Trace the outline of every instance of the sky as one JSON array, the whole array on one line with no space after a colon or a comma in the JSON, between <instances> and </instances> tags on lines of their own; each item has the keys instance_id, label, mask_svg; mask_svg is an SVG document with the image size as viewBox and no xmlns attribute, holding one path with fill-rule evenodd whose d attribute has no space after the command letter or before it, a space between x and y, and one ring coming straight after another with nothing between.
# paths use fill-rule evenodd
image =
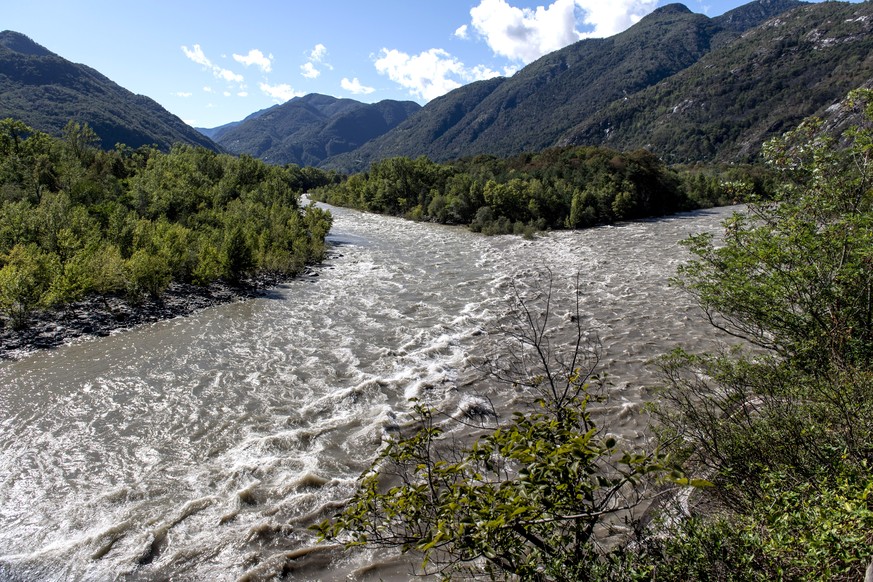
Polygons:
<instances>
[{"instance_id":1,"label":"sky","mask_svg":"<svg viewBox=\"0 0 873 582\"><path fill-rule=\"evenodd\" d=\"M130 1L126 0L5 0L0 13L0 29L17 31L68 60L90 66L132 92L148 96L192 126L210 128L240 120L254 112L312 92L371 103L385 99L410 100L423 104L464 84L496 76L508 76L543 55L585 38L606 37L621 32L658 7L671 2L663 0L400 0L286 0L280 1L174 0ZM715 17L748 0L689 0L684 4L693 11Z\"/></svg>"}]
</instances>

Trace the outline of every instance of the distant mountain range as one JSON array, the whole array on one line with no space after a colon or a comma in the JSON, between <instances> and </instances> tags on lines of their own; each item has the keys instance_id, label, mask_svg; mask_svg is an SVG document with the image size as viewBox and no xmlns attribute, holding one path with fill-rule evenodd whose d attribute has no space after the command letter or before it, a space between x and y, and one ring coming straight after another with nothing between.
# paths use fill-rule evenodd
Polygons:
<instances>
[{"instance_id":1,"label":"distant mountain range","mask_svg":"<svg viewBox=\"0 0 873 582\"><path fill-rule=\"evenodd\" d=\"M106 150L119 142L134 147L153 144L165 150L177 141L218 150L214 142L189 126L151 99L128 91L95 70L81 64L73 63L51 52L24 35L13 31L2 31L0 35L0 118L13 117L36 129L54 135L60 135L65 125L71 120L88 124L101 139L101 144Z\"/></svg>"},{"instance_id":2,"label":"distant mountain range","mask_svg":"<svg viewBox=\"0 0 873 582\"><path fill-rule=\"evenodd\" d=\"M153 143L165 148L176 140L253 156L275 164L295 163L351 172L366 169L372 162L392 156L427 156L436 162L484 154L506 156L563 145L604 145L625 150L647 148L669 162L754 160L764 140L790 129L806 116L832 114L850 89L873 83L873 3L829 2L809 4L793 0L756 0L716 18L693 13L680 3L661 7L627 30L610 38L583 40L533 62L509 78L497 78L465 85L421 107L412 101L384 101L373 104L312 94L254 113L243 120L215 128L192 129L151 100L126 91L92 69L63 60L19 33L0 32L0 117L13 116L38 129L57 134L70 118L89 123L108 147L119 141L134 146Z\"/></svg>"},{"instance_id":3,"label":"distant mountain range","mask_svg":"<svg viewBox=\"0 0 873 582\"><path fill-rule=\"evenodd\" d=\"M659 8L626 31L609 38L584 40L542 57L509 78L494 79L461 87L431 102L392 131L353 152L325 160L322 166L348 171L363 168L375 160L393 156L428 156L436 162L481 154L505 156L561 145L606 145L622 149L648 148L668 161L746 161L755 157L763 141L794 126L806 116L822 114L850 90L873 78L873 3L830 2L807 4L791 0L756 0L714 19L694 13L677 3Z\"/></svg>"},{"instance_id":4,"label":"distant mountain range","mask_svg":"<svg viewBox=\"0 0 873 582\"><path fill-rule=\"evenodd\" d=\"M219 143L227 151L237 154L248 154L268 162L279 164L292 163L304 166L321 164L327 158L355 150L367 142L388 132L421 108L416 102L387 100L372 104L366 104L350 99L341 99L324 95L310 94L253 114L241 122L228 124L217 128L199 130Z\"/></svg>"}]
</instances>

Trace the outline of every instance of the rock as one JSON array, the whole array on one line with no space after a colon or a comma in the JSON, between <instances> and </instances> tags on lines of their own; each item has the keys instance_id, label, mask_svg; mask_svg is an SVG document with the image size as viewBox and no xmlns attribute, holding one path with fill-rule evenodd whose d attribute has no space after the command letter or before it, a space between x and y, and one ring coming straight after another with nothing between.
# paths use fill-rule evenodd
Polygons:
<instances>
[{"instance_id":1,"label":"rock","mask_svg":"<svg viewBox=\"0 0 873 582\"><path fill-rule=\"evenodd\" d=\"M104 297L92 296L59 309L35 313L25 330L14 330L0 318L0 358L11 357L13 350L42 349L54 347L74 338L89 335L102 337L110 334L112 330L188 315L200 309L238 300L262 296L266 294L269 288L280 284L291 278L271 273L259 275L239 286L232 286L220 280L205 288L188 284L172 283L160 299L147 298L135 303L120 295ZM308 269L307 275L314 277L318 274Z\"/></svg>"}]
</instances>

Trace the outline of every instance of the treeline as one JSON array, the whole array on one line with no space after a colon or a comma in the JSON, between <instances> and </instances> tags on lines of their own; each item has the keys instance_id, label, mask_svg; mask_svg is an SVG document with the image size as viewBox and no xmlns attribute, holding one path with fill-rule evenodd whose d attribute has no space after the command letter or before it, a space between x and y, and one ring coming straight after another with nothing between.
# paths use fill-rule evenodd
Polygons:
<instances>
[{"instance_id":1,"label":"treeline","mask_svg":"<svg viewBox=\"0 0 873 582\"><path fill-rule=\"evenodd\" d=\"M669 168L653 154L643 150L624 153L597 147L557 148L502 160L493 156L479 156L445 164L435 163L424 157L415 158L397 157L375 163L368 172L353 175L344 182L323 187L316 194L320 200L333 204L418 220L467 225L473 230L487 234L530 234L539 230L586 227L738 202L753 192L762 193L770 187L764 172L747 167L689 167L679 171Z\"/></svg>"},{"instance_id":2,"label":"treeline","mask_svg":"<svg viewBox=\"0 0 873 582\"><path fill-rule=\"evenodd\" d=\"M134 150L121 144L109 151L98 149L99 139L87 125L69 122L62 138L53 138L12 119L0 120L0 311L16 326L24 325L31 310L70 302L91 294L125 294L134 300L145 295L159 296L172 281L204 285L222 278L235 284L256 273L294 274L323 255L324 239L331 225L330 213L312 206L300 207L299 193L328 182L332 177L312 168L270 166L250 157L219 154L203 148L179 145L166 153L145 146Z\"/></svg>"}]
</instances>

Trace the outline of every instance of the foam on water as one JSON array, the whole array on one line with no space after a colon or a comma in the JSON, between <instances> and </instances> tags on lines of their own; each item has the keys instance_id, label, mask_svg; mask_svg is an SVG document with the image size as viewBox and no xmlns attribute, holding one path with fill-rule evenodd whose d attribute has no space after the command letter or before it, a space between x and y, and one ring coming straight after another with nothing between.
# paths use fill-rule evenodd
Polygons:
<instances>
[{"instance_id":1,"label":"foam on water","mask_svg":"<svg viewBox=\"0 0 873 582\"><path fill-rule=\"evenodd\" d=\"M515 287L524 293L547 268L553 273L558 315L570 331L570 303L579 272L585 327L601 337L612 397L604 410L613 431L633 441L645 432L637 407L647 397L645 361L679 344L707 348L714 339L688 299L665 284L684 255L677 242L694 231L715 229L725 210L579 232L553 233L528 242L517 237L483 237L461 229L403 221L334 208L333 255L314 277L289 282L264 298L207 309L186 318L162 322L0 364L0 579L160 579L229 580L286 571L291 578L345 579L347 575L391 579L408 570L390 556L368 552L346 555L335 549L313 549L314 539L305 526L333 514L390 434L408 421L411 397L442 409L459 424L507 413L522 397L485 378L471 363L494 342L495 321L504 314Z\"/></svg>"}]
</instances>

